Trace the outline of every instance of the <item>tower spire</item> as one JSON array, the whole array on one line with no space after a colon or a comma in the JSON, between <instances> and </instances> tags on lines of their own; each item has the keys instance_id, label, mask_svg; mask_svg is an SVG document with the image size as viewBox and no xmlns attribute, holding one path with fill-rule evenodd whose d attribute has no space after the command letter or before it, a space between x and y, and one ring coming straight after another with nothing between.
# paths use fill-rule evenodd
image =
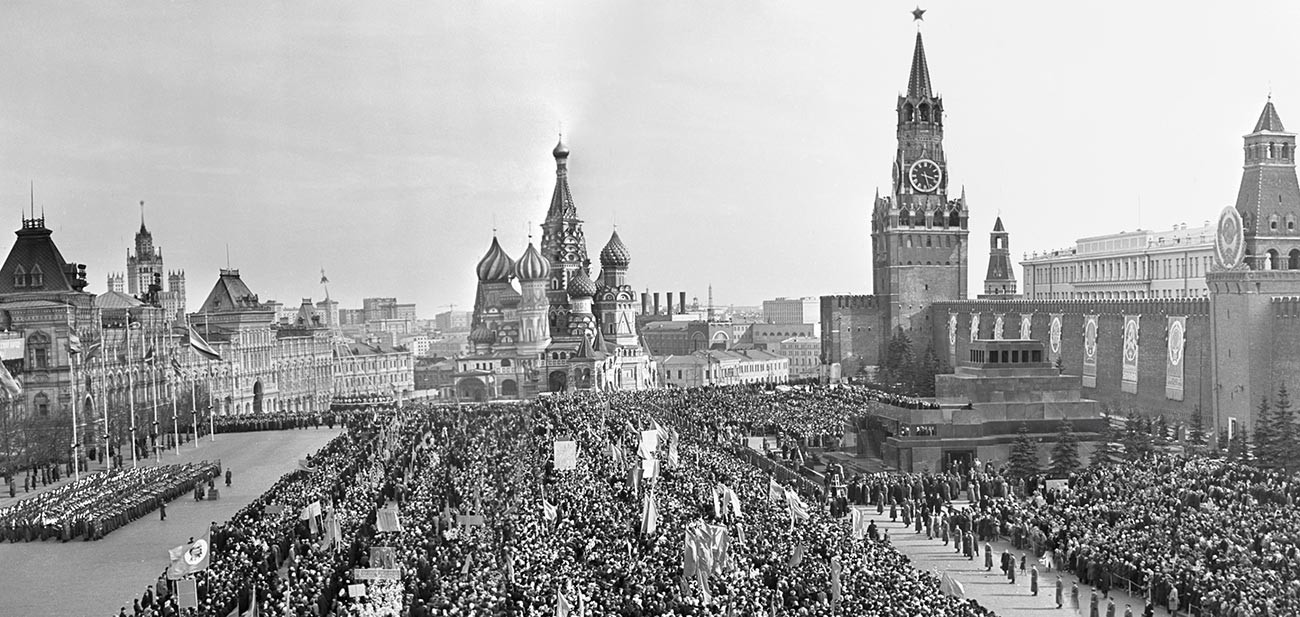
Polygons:
<instances>
[{"instance_id":1,"label":"tower spire","mask_svg":"<svg viewBox=\"0 0 1300 617\"><path fill-rule=\"evenodd\" d=\"M142 231L145 231L144 207L145 203L143 199L139 203L140 208L141 228Z\"/></svg>"},{"instance_id":2,"label":"tower spire","mask_svg":"<svg viewBox=\"0 0 1300 617\"><path fill-rule=\"evenodd\" d=\"M908 98L931 98L933 95L921 32L918 30L916 37L914 52L909 79L907 94Z\"/></svg>"}]
</instances>

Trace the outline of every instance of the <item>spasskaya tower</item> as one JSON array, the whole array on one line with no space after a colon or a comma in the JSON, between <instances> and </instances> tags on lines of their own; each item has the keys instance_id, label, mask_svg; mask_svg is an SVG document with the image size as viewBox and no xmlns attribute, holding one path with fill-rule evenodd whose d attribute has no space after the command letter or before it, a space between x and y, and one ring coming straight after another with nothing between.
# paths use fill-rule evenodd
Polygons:
<instances>
[{"instance_id":1,"label":"spasskaya tower","mask_svg":"<svg viewBox=\"0 0 1300 617\"><path fill-rule=\"evenodd\" d=\"M929 307L933 302L965 299L967 295L968 267L968 212L963 188L957 199L949 199L949 170L943 148L943 101L932 89L922 37L918 29L906 93L897 98L897 148L893 166L891 194L884 197L876 196L872 216L873 274L873 294L879 298L883 330L878 337L882 347L901 330L921 349L929 342ZM919 10L913 14L919 20Z\"/></svg>"}]
</instances>

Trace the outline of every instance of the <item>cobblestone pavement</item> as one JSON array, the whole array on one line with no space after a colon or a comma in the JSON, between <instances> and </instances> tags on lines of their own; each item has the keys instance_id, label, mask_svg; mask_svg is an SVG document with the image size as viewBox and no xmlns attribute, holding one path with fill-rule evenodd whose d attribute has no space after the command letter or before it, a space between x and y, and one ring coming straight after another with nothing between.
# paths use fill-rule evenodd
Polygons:
<instances>
[{"instance_id":1,"label":"cobblestone pavement","mask_svg":"<svg viewBox=\"0 0 1300 617\"><path fill-rule=\"evenodd\" d=\"M993 542L994 565L991 571L985 570L982 542L979 555L973 561L957 553L951 541L946 547L940 538L927 539L924 529L918 534L913 528L905 528L901 522L890 523L887 508L885 513L875 519L882 534L888 529L892 545L911 559L915 567L938 574L946 571L963 585L967 597L973 598L1003 617L1071 617L1088 615L1091 586L1079 583L1079 605L1077 609L1071 604L1071 585L1079 579L1068 572L1046 572L1039 563L1039 592L1037 596L1030 594L1030 573L1017 570L1015 584L1010 583L1000 570L1000 557L1004 549L1009 549L1018 561L1025 551L1013 550L1010 542ZM1134 617L1142 615L1145 605L1141 598L1117 589L1111 591L1110 596L1115 599L1115 617L1123 617L1126 603L1131 605ZM1063 607L1057 610L1055 600L1055 584L1059 573L1063 581ZM1106 616L1107 599L1098 593L1099 615ZM1155 614L1159 617L1167 617L1169 612L1157 607ZM953 502L956 508L967 506L968 502ZM1031 556L1026 564L1026 569L1036 562Z\"/></svg>"},{"instance_id":2,"label":"cobblestone pavement","mask_svg":"<svg viewBox=\"0 0 1300 617\"><path fill-rule=\"evenodd\" d=\"M226 489L223 479L217 482L222 497L216 501L196 502L184 495L168 504L166 521L160 521L156 511L97 541L0 543L0 617L71 617L116 615L122 605L130 612L132 604L167 566L167 550L205 531L211 521L223 522L262 493L284 474L296 468L297 460L318 449L340 431L317 429L218 434L215 443L205 436L196 450L191 443L182 448L180 457L169 451L162 456L164 464L219 458L232 473L232 486ZM0 507L12 501L0 500Z\"/></svg>"}]
</instances>

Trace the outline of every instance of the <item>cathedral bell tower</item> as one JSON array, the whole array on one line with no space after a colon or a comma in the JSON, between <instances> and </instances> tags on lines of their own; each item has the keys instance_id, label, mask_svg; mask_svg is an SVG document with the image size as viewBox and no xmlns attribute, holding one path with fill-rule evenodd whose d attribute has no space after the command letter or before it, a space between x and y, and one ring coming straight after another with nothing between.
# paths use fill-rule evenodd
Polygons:
<instances>
[{"instance_id":1,"label":"cathedral bell tower","mask_svg":"<svg viewBox=\"0 0 1300 617\"><path fill-rule=\"evenodd\" d=\"M893 335L901 330L921 349L929 342L929 306L936 301L965 299L967 295L968 247L968 212L964 192L958 199L949 199L949 174L943 147L943 101L934 91L930 79L922 36L918 30L906 93L897 98L897 147L892 172L892 193L886 197L876 196L872 215L873 293L881 298L883 311L879 341L883 347ZM913 15L920 20L919 9Z\"/></svg>"}]
</instances>

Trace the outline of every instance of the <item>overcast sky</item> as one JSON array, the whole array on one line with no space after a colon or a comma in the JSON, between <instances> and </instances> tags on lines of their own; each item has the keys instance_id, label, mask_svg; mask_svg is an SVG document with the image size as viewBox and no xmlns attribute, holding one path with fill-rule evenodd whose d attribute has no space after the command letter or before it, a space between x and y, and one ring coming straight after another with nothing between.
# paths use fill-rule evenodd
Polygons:
<instances>
[{"instance_id":1,"label":"overcast sky","mask_svg":"<svg viewBox=\"0 0 1300 617\"><path fill-rule=\"evenodd\" d=\"M371 295L418 302L420 316L472 305L475 265L490 243L494 225L505 249L517 258L546 211L554 180L553 147L561 127L570 148L571 185L594 262L615 223L632 253L631 285L703 297L712 282L718 304L753 304L775 296L870 293L869 212L874 190L889 191L897 93L905 89L915 33L911 2L611 2L130 2L4 2L0 16L0 216L17 230L31 181L65 259L89 264L92 292L105 291L105 273L122 270L144 199L149 227L170 269L186 269L192 309L205 297L227 257L260 296L295 304L303 297L320 298L319 269L326 268L332 296L348 307ZM944 98L946 150L953 193L965 185L971 210L971 290L980 290L987 258L987 233L1001 212L1017 262L1025 251L1064 247L1087 235L1203 222L1234 201L1240 179L1241 139L1252 127L1270 91L1285 124L1300 128L1300 54L1294 45L1300 2L1113 2L927 2L923 30L933 85Z\"/></svg>"}]
</instances>

